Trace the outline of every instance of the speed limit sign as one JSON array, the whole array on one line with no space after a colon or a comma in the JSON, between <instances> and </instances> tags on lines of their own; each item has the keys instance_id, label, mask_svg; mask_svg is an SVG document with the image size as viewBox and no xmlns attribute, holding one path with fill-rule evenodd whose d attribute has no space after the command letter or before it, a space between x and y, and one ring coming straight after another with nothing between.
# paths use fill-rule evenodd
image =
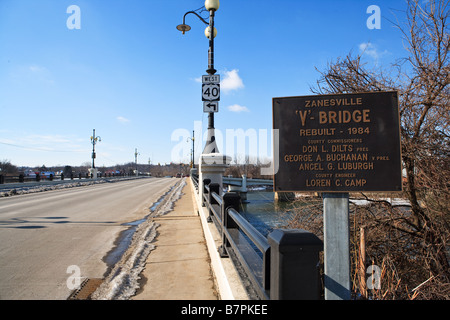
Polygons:
<instances>
[{"instance_id":1,"label":"speed limit sign","mask_svg":"<svg viewBox=\"0 0 450 320\"><path fill-rule=\"evenodd\" d=\"M220 99L220 84L216 83L211 83L207 84L203 84L202 87L202 101L219 101Z\"/></svg>"}]
</instances>

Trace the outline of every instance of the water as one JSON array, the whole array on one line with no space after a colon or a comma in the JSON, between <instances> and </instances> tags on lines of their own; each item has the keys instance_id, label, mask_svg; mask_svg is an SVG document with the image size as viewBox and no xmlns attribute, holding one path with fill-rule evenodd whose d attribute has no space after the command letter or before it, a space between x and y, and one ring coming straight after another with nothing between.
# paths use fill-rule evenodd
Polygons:
<instances>
[{"instance_id":1,"label":"water","mask_svg":"<svg viewBox=\"0 0 450 320\"><path fill-rule=\"evenodd\" d=\"M292 204L287 202L282 202L274 203L274 192L262 190L252 191L247 193L247 203L243 203L240 209L242 216L254 226L262 235L267 236L273 229L285 227L290 219L292 218L292 212L289 211L292 209Z\"/></svg>"}]
</instances>

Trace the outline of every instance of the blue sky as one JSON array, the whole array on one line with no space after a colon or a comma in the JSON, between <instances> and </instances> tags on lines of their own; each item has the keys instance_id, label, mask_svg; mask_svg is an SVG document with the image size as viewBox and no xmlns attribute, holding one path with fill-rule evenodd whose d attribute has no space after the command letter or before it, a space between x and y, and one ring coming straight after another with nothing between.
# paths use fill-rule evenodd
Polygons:
<instances>
[{"instance_id":1,"label":"blue sky","mask_svg":"<svg viewBox=\"0 0 450 320\"><path fill-rule=\"evenodd\" d=\"M205 25L194 15L188 15L186 21L193 29L184 35L176 29L185 12L199 8L204 4L204 0L0 0L0 160L8 160L19 166L80 165L91 160L91 137L93 128L102 139L96 146L96 166L109 166L134 161L134 152L137 147L139 163L189 162L191 145L189 137L196 129L195 151L197 158L204 145L202 134L206 134L207 114L203 113L200 78L206 73L208 41L204 34ZM401 0L327 0L311 1L289 0L222 0L214 21L219 33L215 39L215 66L222 79L219 113L214 116L220 151L232 157L246 153L271 156L272 97L308 95L319 74L314 67L323 70L327 63L350 52L357 53L365 47L364 59L367 63L384 67L406 54L400 32L386 19L404 19L405 1ZM370 5L377 5L381 10L381 29L369 29L365 23L371 15L365 12ZM71 4L80 7L80 29L69 29L66 22L73 15L66 10ZM232 139L240 133L256 133L257 140L246 139L244 147Z\"/></svg>"}]
</instances>

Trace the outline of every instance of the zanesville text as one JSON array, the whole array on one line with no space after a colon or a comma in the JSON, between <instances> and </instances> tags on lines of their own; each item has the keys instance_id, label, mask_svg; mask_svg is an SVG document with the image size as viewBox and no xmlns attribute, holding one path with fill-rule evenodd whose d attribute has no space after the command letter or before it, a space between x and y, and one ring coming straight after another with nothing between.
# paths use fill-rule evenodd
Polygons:
<instances>
[{"instance_id":1,"label":"zanesville text","mask_svg":"<svg viewBox=\"0 0 450 320\"><path fill-rule=\"evenodd\" d=\"M306 108L313 107L318 107L339 106L345 106L362 105L362 98L342 98L338 99L327 99L309 100L305 100L305 106Z\"/></svg>"}]
</instances>

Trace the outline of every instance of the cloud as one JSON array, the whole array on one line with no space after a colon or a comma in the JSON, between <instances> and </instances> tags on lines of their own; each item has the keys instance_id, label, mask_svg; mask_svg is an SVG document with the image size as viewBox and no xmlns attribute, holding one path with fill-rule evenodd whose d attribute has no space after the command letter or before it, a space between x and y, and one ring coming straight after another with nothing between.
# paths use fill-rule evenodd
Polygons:
<instances>
[{"instance_id":1,"label":"cloud","mask_svg":"<svg viewBox=\"0 0 450 320\"><path fill-rule=\"evenodd\" d=\"M55 83L53 76L49 69L43 66L32 64L34 65L19 66L12 71L10 75L13 80L33 87L38 84L50 85L54 85Z\"/></svg>"},{"instance_id":2,"label":"cloud","mask_svg":"<svg viewBox=\"0 0 450 320\"><path fill-rule=\"evenodd\" d=\"M231 91L240 89L244 88L244 84L238 73L240 71L236 69L232 69L234 70L224 72L224 76L221 82L221 90L222 90L226 93L230 92Z\"/></svg>"},{"instance_id":3,"label":"cloud","mask_svg":"<svg viewBox=\"0 0 450 320\"><path fill-rule=\"evenodd\" d=\"M227 107L227 108L229 111L238 113L243 112L248 112L250 111L247 107L236 104L232 105Z\"/></svg>"},{"instance_id":4,"label":"cloud","mask_svg":"<svg viewBox=\"0 0 450 320\"><path fill-rule=\"evenodd\" d=\"M359 47L360 53L364 55L364 54L372 58L377 61L379 61L377 60L388 53L387 49L382 52L379 52L377 47L371 43L369 42L365 43L363 43L359 44Z\"/></svg>"},{"instance_id":5,"label":"cloud","mask_svg":"<svg viewBox=\"0 0 450 320\"><path fill-rule=\"evenodd\" d=\"M48 72L48 70L44 67L36 65L32 65L28 67L31 72L36 72L34 73L41 72Z\"/></svg>"},{"instance_id":6,"label":"cloud","mask_svg":"<svg viewBox=\"0 0 450 320\"><path fill-rule=\"evenodd\" d=\"M234 69L230 71L224 71L220 73L221 75L221 80L220 84L221 86L220 88L223 93L228 93L234 90L238 90L244 88L244 85L242 80L238 73L239 71L238 69ZM201 83L202 83L202 76L195 78L191 78L194 82Z\"/></svg>"},{"instance_id":7,"label":"cloud","mask_svg":"<svg viewBox=\"0 0 450 320\"><path fill-rule=\"evenodd\" d=\"M130 121L130 120L124 117L120 116L116 117L116 119L121 123L129 123Z\"/></svg>"}]
</instances>

